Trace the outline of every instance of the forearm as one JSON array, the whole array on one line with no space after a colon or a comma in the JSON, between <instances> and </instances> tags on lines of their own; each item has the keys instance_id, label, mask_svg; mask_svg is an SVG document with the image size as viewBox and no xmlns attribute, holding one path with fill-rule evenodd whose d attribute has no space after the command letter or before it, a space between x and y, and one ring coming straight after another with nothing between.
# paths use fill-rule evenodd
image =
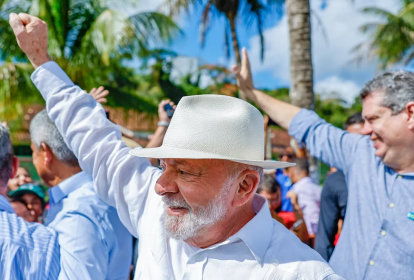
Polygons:
<instances>
[{"instance_id":1,"label":"forearm","mask_svg":"<svg viewBox=\"0 0 414 280\"><path fill-rule=\"evenodd\" d=\"M287 130L289 127L292 120L300 110L301 108L279 100L272 97L256 89L251 92L254 97L253 101L274 121L278 124L283 128Z\"/></svg>"},{"instance_id":2,"label":"forearm","mask_svg":"<svg viewBox=\"0 0 414 280\"><path fill-rule=\"evenodd\" d=\"M167 127L163 126L158 126L153 136L147 145L146 148L151 148L160 147L162 144L165 134L167 130ZM157 166L158 162L158 159L152 158L148 158L152 166Z\"/></svg>"},{"instance_id":3,"label":"forearm","mask_svg":"<svg viewBox=\"0 0 414 280\"><path fill-rule=\"evenodd\" d=\"M167 131L167 127L163 126L158 126L153 136L146 146L146 148L150 148L159 147L162 145L164 137Z\"/></svg>"}]
</instances>

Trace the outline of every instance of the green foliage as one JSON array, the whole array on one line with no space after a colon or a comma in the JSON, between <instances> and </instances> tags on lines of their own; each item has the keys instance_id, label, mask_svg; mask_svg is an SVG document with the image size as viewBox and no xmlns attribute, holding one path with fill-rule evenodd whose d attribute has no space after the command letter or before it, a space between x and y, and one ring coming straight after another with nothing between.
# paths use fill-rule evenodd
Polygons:
<instances>
[{"instance_id":1,"label":"green foliage","mask_svg":"<svg viewBox=\"0 0 414 280\"><path fill-rule=\"evenodd\" d=\"M18 46L14 35L8 23L8 13L13 12L25 12L39 17L48 23L49 52L55 61L62 67L72 80L82 88L86 90L102 85L113 89L108 103L112 106L143 110L149 113L156 113L153 103L138 93L139 81L135 76L134 71L124 65L124 61L135 57L152 46L164 42L170 42L172 38L181 32L175 23L167 16L153 12L139 13L128 16L113 7L117 4L124 8L133 5L133 1L69 0L3 0L0 6L0 58L7 62L0 67L0 110L0 119L13 119L12 114L19 115L23 104L44 102L30 80L30 74L33 70Z\"/></svg>"},{"instance_id":2,"label":"green foliage","mask_svg":"<svg viewBox=\"0 0 414 280\"><path fill-rule=\"evenodd\" d=\"M224 26L225 44L225 52L228 58L230 57L230 42L236 38L236 30L231 28L231 24L235 24L236 18L240 18L247 28L250 28L255 21L256 24L261 43L261 58L263 61L264 55L264 42L263 29L264 18L267 10L264 2L259 0L247 0L243 1L237 0L166 0L162 7L163 7L170 11L170 15L175 15L183 10L189 13L192 7L197 6L202 8L202 14L200 22L200 29L201 45L204 46L206 36L211 27L212 19L215 17L224 16L226 20L226 25Z\"/></svg>"},{"instance_id":3,"label":"green foliage","mask_svg":"<svg viewBox=\"0 0 414 280\"><path fill-rule=\"evenodd\" d=\"M400 62L407 64L412 63L414 58L414 1L410 0L405 0L403 8L398 13L394 14L388 11L374 7L368 7L362 10L363 13L379 17L382 21L366 24L361 27L361 31L367 34L369 34L370 38L368 42L359 45L355 47L355 51L360 52L356 60L361 60L364 56L364 51L367 47L369 51L369 56L378 58L380 62L380 67L385 68L393 64Z\"/></svg>"}]
</instances>

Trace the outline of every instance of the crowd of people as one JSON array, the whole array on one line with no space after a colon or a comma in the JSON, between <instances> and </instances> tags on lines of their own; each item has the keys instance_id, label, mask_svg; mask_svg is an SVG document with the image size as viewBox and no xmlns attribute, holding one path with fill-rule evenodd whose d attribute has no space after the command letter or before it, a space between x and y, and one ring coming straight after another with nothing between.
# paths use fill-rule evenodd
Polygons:
<instances>
[{"instance_id":1,"label":"crowd of people","mask_svg":"<svg viewBox=\"0 0 414 280\"><path fill-rule=\"evenodd\" d=\"M361 92L363 112L349 117L342 130L326 122L310 110L302 109L269 96L254 88L247 51L243 50L242 64L233 69L240 91L293 137L295 145L280 156L280 161L264 160L264 124L262 114L247 102L227 96L211 95L184 97L177 106L167 100L159 104L159 126L147 147L131 149L122 141L120 129L109 120L102 105L108 92L101 88L92 90L90 94L75 85L47 53L47 25L41 20L27 14L10 14L10 23L20 47L35 68L31 78L46 102L46 109L38 113L31 122L30 129L34 166L43 183L35 182L14 156L7 127L0 126L0 279L127 279L133 275L134 279L311 279L325 280L346 279L414 279L414 202L414 149L414 73L403 71L385 73L368 82ZM332 167L322 188L311 179L306 153L298 152L298 147ZM175 109L174 116L170 117L164 109L168 102ZM49 189L46 194L41 184Z\"/></svg>"}]
</instances>

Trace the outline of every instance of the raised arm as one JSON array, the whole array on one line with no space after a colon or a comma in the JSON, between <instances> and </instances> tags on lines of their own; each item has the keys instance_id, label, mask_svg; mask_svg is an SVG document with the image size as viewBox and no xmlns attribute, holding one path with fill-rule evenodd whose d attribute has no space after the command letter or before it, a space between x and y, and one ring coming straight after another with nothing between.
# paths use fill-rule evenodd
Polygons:
<instances>
[{"instance_id":1,"label":"raised arm","mask_svg":"<svg viewBox=\"0 0 414 280\"><path fill-rule=\"evenodd\" d=\"M344 170L347 163L353 158L348 156L355 153L357 148L368 148L367 141L361 141L361 136L352 135L327 123L312 111L306 110L276 99L254 88L252 78L249 60L246 50L244 48L241 69L235 66L233 70L236 76L238 86L240 91L244 92L247 97L254 102L273 120L286 130L289 130L289 134L295 138L299 144L305 144L310 153L324 162L341 170ZM363 147L358 145L363 142Z\"/></svg>"},{"instance_id":2,"label":"raised arm","mask_svg":"<svg viewBox=\"0 0 414 280\"><path fill-rule=\"evenodd\" d=\"M19 45L26 54L36 69L32 76L33 81L46 101L47 110L51 119L56 125L68 145L77 157L82 170L93 176L95 189L100 198L117 209L120 219L132 234L137 235L137 226L149 197L155 195L155 192L149 192L160 174L158 169L151 167L147 159L129 156L130 149L121 141L121 133L118 127L107 119L103 108L92 96L73 84L69 78L57 64L53 62L47 54L47 26L41 20L26 14L10 14L10 23L16 35Z\"/></svg>"},{"instance_id":3,"label":"raised arm","mask_svg":"<svg viewBox=\"0 0 414 280\"><path fill-rule=\"evenodd\" d=\"M296 106L290 104L276 99L254 88L253 83L250 64L248 56L245 48L243 48L242 53L242 64L240 69L236 66L234 66L233 71L236 76L238 86L240 91L244 93L247 98L257 104L271 119L277 123L282 127L287 130L289 127L292 120L295 116L300 110L300 108Z\"/></svg>"}]
</instances>

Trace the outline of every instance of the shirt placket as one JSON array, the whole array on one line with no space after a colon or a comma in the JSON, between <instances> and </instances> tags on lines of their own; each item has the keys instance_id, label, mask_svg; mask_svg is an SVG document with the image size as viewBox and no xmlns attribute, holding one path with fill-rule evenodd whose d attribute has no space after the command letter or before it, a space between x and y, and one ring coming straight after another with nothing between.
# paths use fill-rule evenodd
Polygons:
<instances>
[{"instance_id":1,"label":"shirt placket","mask_svg":"<svg viewBox=\"0 0 414 280\"><path fill-rule=\"evenodd\" d=\"M385 210L383 217L384 217L381 223L381 227L378 233L376 243L370 255L369 261L365 271L365 275L364 279L374 279L372 278L375 274L375 267L378 265L376 260L382 256L382 254L387 252L381 252L381 249L385 248L383 243L387 242L387 238L389 222L393 220L395 215L396 198L395 185L401 181L403 177L402 175L395 174L392 178L391 188L388 188L388 186L383 186L387 188L387 196L385 200L386 201Z\"/></svg>"}]
</instances>

